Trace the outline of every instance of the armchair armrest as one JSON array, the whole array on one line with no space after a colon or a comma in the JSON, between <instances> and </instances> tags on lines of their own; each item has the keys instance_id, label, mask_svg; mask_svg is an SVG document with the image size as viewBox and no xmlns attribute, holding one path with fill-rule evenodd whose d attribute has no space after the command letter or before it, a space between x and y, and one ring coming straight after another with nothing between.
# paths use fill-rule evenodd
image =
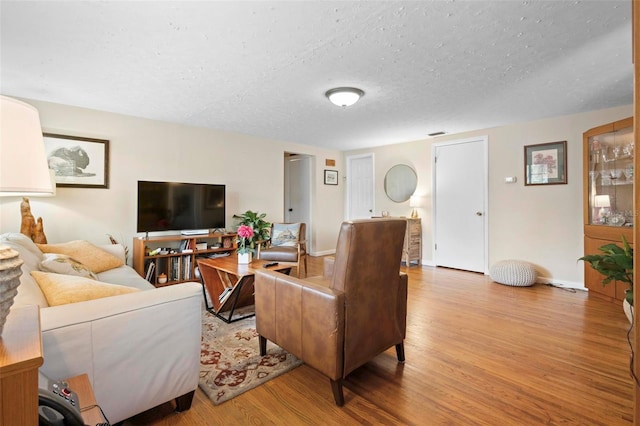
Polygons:
<instances>
[{"instance_id":1,"label":"armchair armrest","mask_svg":"<svg viewBox=\"0 0 640 426\"><path fill-rule=\"evenodd\" d=\"M332 279L333 275L334 268L335 262L335 257L331 256L327 257L324 257L323 262L323 275L324 279L329 281Z\"/></svg>"},{"instance_id":2,"label":"armchair armrest","mask_svg":"<svg viewBox=\"0 0 640 426\"><path fill-rule=\"evenodd\" d=\"M255 297L256 327L259 334L301 359L306 363L334 380L341 379L343 370L344 310L345 297L343 293L319 284L268 270L257 270L255 276Z\"/></svg>"}]
</instances>

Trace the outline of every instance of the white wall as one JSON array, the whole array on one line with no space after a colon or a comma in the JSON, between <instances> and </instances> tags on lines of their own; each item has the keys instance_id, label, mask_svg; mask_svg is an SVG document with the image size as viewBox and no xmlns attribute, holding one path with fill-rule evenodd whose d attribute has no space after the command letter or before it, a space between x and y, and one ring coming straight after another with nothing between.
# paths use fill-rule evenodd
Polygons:
<instances>
[{"instance_id":1,"label":"white wall","mask_svg":"<svg viewBox=\"0 0 640 426\"><path fill-rule=\"evenodd\" d=\"M451 135L436 138L369 149L345 152L345 156L371 152L375 154L376 201L375 211L389 210L392 216L407 216L412 212L408 202L396 204L387 198L383 189L384 176L388 169L399 162L414 167L418 175L417 194L423 195L426 205L419 210L423 227L423 264L433 264L431 177L431 149L434 142L448 141L486 135L489 141L489 226L488 233L489 265L504 259L514 258L528 261L535 264L541 276L555 283L576 287L583 287L583 263L576 260L583 255L582 150L582 133L596 126L631 116L633 112L630 105L615 108ZM524 186L524 145L567 140L568 160L568 185ZM516 176L519 180L514 184L506 184L503 179L508 176Z\"/></svg>"},{"instance_id":2,"label":"white wall","mask_svg":"<svg viewBox=\"0 0 640 426\"><path fill-rule=\"evenodd\" d=\"M80 239L85 239L97 244L108 244L107 233L130 247L132 238L136 235L137 180L147 180L225 184L227 193L226 211L228 229L233 225L232 215L249 210L265 212L269 221L282 221L284 201L283 189L284 169L284 151L314 156L313 220L314 246L310 248L311 253L334 251L339 227L342 220L344 183L334 186L323 186L323 172L326 158L336 159L336 170L343 176L342 154L336 151L202 128L198 128L86 109L24 99L39 110L43 131L62 134L106 139L110 141L110 170L109 189L58 188L55 198L30 198L32 214L43 217L45 233L51 243ZM0 233L20 231L19 197L0 198Z\"/></svg>"}]
</instances>

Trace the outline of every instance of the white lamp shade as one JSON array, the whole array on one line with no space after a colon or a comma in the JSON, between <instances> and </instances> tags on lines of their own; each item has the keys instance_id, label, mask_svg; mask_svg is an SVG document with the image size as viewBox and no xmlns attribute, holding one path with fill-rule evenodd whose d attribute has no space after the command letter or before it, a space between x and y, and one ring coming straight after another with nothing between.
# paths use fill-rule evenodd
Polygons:
<instances>
[{"instance_id":1,"label":"white lamp shade","mask_svg":"<svg viewBox=\"0 0 640 426\"><path fill-rule=\"evenodd\" d=\"M594 203L594 207L604 208L605 207L610 207L610 199L609 195L596 195L595 198Z\"/></svg>"},{"instance_id":2,"label":"white lamp shade","mask_svg":"<svg viewBox=\"0 0 640 426\"><path fill-rule=\"evenodd\" d=\"M419 196L412 195L410 198L409 203L410 207L414 208L418 208L421 207L421 197Z\"/></svg>"},{"instance_id":3,"label":"white lamp shade","mask_svg":"<svg viewBox=\"0 0 640 426\"><path fill-rule=\"evenodd\" d=\"M338 88L332 89L326 92L326 95L330 101L334 104L338 106L347 107L352 105L356 103L364 94L362 90L355 88L347 87Z\"/></svg>"},{"instance_id":4,"label":"white lamp shade","mask_svg":"<svg viewBox=\"0 0 640 426\"><path fill-rule=\"evenodd\" d=\"M51 176L47 162L43 137L38 112L34 107L23 102L4 96L0 96L0 196L37 195L53 195Z\"/></svg>"}]
</instances>

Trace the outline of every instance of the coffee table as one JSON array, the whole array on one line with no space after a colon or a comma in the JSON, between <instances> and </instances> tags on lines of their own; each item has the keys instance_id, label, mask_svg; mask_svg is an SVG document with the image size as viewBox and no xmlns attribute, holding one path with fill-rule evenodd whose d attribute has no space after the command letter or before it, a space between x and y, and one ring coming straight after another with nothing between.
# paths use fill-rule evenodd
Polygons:
<instances>
[{"instance_id":1,"label":"coffee table","mask_svg":"<svg viewBox=\"0 0 640 426\"><path fill-rule=\"evenodd\" d=\"M235 309L254 304L254 277L256 269L266 269L263 265L271 262L257 259L248 264L239 264L235 253L225 257L215 258L202 258L197 260L203 288L203 294L206 310L228 323L254 316L256 312L244 313L243 315L234 317ZM278 264L267 269L289 274L292 268L290 265ZM209 305L207 294L208 293L213 306Z\"/></svg>"}]
</instances>

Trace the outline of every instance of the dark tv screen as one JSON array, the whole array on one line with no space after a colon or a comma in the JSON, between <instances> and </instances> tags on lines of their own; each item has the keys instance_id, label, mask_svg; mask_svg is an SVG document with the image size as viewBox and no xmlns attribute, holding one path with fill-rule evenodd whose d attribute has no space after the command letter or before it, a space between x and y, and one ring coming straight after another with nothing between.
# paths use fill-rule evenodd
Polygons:
<instances>
[{"instance_id":1,"label":"dark tv screen","mask_svg":"<svg viewBox=\"0 0 640 426\"><path fill-rule=\"evenodd\" d=\"M225 228L225 185L142 181L138 181L137 232L168 231Z\"/></svg>"}]
</instances>

